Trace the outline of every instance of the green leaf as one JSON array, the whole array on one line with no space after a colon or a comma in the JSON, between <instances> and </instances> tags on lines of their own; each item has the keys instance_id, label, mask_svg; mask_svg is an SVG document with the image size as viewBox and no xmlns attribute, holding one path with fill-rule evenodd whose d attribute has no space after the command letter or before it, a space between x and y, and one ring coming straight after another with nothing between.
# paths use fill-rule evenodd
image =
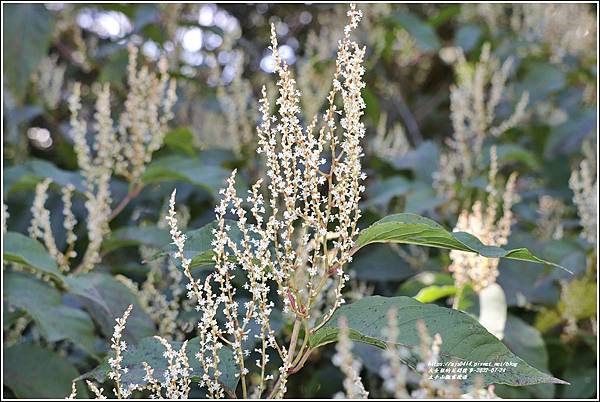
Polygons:
<instances>
[{"instance_id":1,"label":"green leaf","mask_svg":"<svg viewBox=\"0 0 600 402\"><path fill-rule=\"evenodd\" d=\"M407 153L391 161L391 164L397 169L407 169L412 170L414 177L425 184L431 184L433 180L432 176L437 168L439 156L439 148L433 141L425 141L416 148L409 150ZM430 185L428 189L432 189Z\"/></svg>"},{"instance_id":2,"label":"green leaf","mask_svg":"<svg viewBox=\"0 0 600 402\"><path fill-rule=\"evenodd\" d=\"M471 24L467 24L459 28L455 34L455 41L456 45L462 48L466 52L468 52L474 48L479 42L481 38L482 34L481 28L477 25Z\"/></svg>"},{"instance_id":3,"label":"green leaf","mask_svg":"<svg viewBox=\"0 0 600 402\"><path fill-rule=\"evenodd\" d=\"M541 162L536 154L516 144L501 144L496 146L497 150L497 158L501 165L513 162L519 162L526 166L528 169L535 170L539 169ZM486 158L485 156L486 163L489 163L489 153L486 153Z\"/></svg>"},{"instance_id":4,"label":"green leaf","mask_svg":"<svg viewBox=\"0 0 600 402\"><path fill-rule=\"evenodd\" d=\"M44 398L63 399L71 393L71 383L79 374L76 368L67 360L56 352L45 349L37 345L29 343L23 343L3 349L3 383L14 393L17 398ZM89 398L86 388L78 385L78 397Z\"/></svg>"},{"instance_id":5,"label":"green leaf","mask_svg":"<svg viewBox=\"0 0 600 402\"><path fill-rule=\"evenodd\" d=\"M145 184L155 183L170 180L178 180L186 182L207 190L211 194L216 195L229 176L230 172L218 166L210 165L205 163L199 159L180 156L169 156L154 160L148 166L143 175L142 179Z\"/></svg>"},{"instance_id":6,"label":"green leaf","mask_svg":"<svg viewBox=\"0 0 600 402\"><path fill-rule=\"evenodd\" d=\"M398 253L389 245L382 244L380 245L375 245L366 249L361 250L353 256L353 260L349 265L349 269L355 273L357 279L364 281L389 282L394 281L402 281L414 275L417 271L411 267L408 263L400 258Z\"/></svg>"},{"instance_id":7,"label":"green leaf","mask_svg":"<svg viewBox=\"0 0 600 402\"><path fill-rule=\"evenodd\" d=\"M525 75L521 83L517 85L516 92L520 94L525 91L529 92L530 100L530 104L546 98L553 93L557 92L565 87L567 83L567 78L565 73L557 66L544 62L532 62L527 65Z\"/></svg>"},{"instance_id":8,"label":"green leaf","mask_svg":"<svg viewBox=\"0 0 600 402\"><path fill-rule=\"evenodd\" d=\"M564 123L551 128L550 135L546 141L544 154L546 158L551 159L560 154L567 155L574 151L579 151L582 141L589 135L594 135L596 130L597 118L596 108L590 107L578 110L570 116Z\"/></svg>"},{"instance_id":9,"label":"green leaf","mask_svg":"<svg viewBox=\"0 0 600 402\"><path fill-rule=\"evenodd\" d=\"M46 178L50 178L54 181L52 182L64 187L70 184L74 185L77 190L82 193L86 191L84 180L79 173L61 169L49 162L41 160L30 160L20 164L7 168L3 177L3 192L5 196L16 191L33 189L38 183Z\"/></svg>"},{"instance_id":10,"label":"green leaf","mask_svg":"<svg viewBox=\"0 0 600 402\"><path fill-rule=\"evenodd\" d=\"M366 193L366 200L363 206L368 207L387 206L392 199L396 197L406 195L412 188L412 182L401 176L392 176L394 177L384 179L368 186Z\"/></svg>"},{"instance_id":11,"label":"green leaf","mask_svg":"<svg viewBox=\"0 0 600 402\"><path fill-rule=\"evenodd\" d=\"M102 248L104 252L109 252L119 248L144 245L159 248L165 244L171 242L169 231L165 229L152 225L147 226L133 227L134 226L121 228L116 230L111 233L110 237L103 241Z\"/></svg>"},{"instance_id":12,"label":"green leaf","mask_svg":"<svg viewBox=\"0 0 600 402\"><path fill-rule=\"evenodd\" d=\"M486 384L496 383L514 385L526 385L542 383L564 383L564 382L540 371L513 354L505 345L481 326L474 318L463 312L430 304L423 304L409 297L402 296L389 298L378 296L371 296L341 307L326 324L309 337L310 346L314 348L336 341L339 333L338 320L342 315L347 319L351 339L384 348L386 344L382 332L387 324L387 313L392 308L396 309L398 315L399 329L398 343L407 347L418 347L421 343L415 323L422 319L430 335L439 333L442 338L440 361L445 362L456 360L493 363L516 362L516 367L506 366L506 372L488 372L481 375ZM469 376L465 382L474 382L474 376Z\"/></svg>"},{"instance_id":13,"label":"green leaf","mask_svg":"<svg viewBox=\"0 0 600 402\"><path fill-rule=\"evenodd\" d=\"M194 135L190 128L184 127L180 127L170 131L166 134L164 142L166 146L178 152L185 154L189 156L194 156L196 152L194 144Z\"/></svg>"},{"instance_id":14,"label":"green leaf","mask_svg":"<svg viewBox=\"0 0 600 402\"><path fill-rule=\"evenodd\" d=\"M3 72L6 84L10 87L17 99L22 100L25 94L29 80L41 60L45 56L49 46L54 22L53 14L42 4L24 4L8 4L3 7Z\"/></svg>"},{"instance_id":15,"label":"green leaf","mask_svg":"<svg viewBox=\"0 0 600 402\"><path fill-rule=\"evenodd\" d=\"M56 262L40 242L22 234L15 232L6 232L4 235L4 244L3 255L4 261L7 261L27 266L40 273L47 274L61 283L65 280L60 272Z\"/></svg>"},{"instance_id":16,"label":"green leaf","mask_svg":"<svg viewBox=\"0 0 600 402\"><path fill-rule=\"evenodd\" d=\"M48 342L57 342L66 339L81 347L92 355L96 355L95 346L94 325L91 319L84 311L64 305L58 290L46 283L29 275L15 272L6 272L4 276L4 296L10 304L26 311L37 324L42 335Z\"/></svg>"},{"instance_id":17,"label":"green leaf","mask_svg":"<svg viewBox=\"0 0 600 402\"><path fill-rule=\"evenodd\" d=\"M521 248L506 250L500 247L483 245L476 237L464 232L450 232L434 221L421 216L407 213L388 215L361 232L356 242L356 249L372 243L404 243L476 253L489 258L504 258L549 265L570 271L559 265L536 257L527 248Z\"/></svg>"},{"instance_id":18,"label":"green leaf","mask_svg":"<svg viewBox=\"0 0 600 402\"><path fill-rule=\"evenodd\" d=\"M123 354L123 361L121 366L128 369L126 373L122 373L122 381L125 386L131 383L140 384L146 373L142 363L146 361L154 370L154 375L159 381L163 380L164 373L168 365L167 361L163 355L165 348L155 337L143 338L136 346L130 346ZM222 373L220 380L222 384L230 393L234 393L239 379L235 374L239 372L233 353L229 347L223 347L219 352L220 361L219 368ZM199 337L188 340L186 352L190 366L193 370L190 378L198 383L204 372L195 354L199 352ZM107 358L104 362L91 372L82 375L79 379L92 378L99 382L105 381L110 370ZM170 341L176 351L181 348L182 342Z\"/></svg>"},{"instance_id":19,"label":"green leaf","mask_svg":"<svg viewBox=\"0 0 600 402\"><path fill-rule=\"evenodd\" d=\"M513 353L515 353L532 366L541 370L547 371L549 358L546 345L539 331L519 318L509 314L506 323L503 341ZM496 388L496 394L502 397L512 397L513 395L518 398L538 398L551 399L554 395L554 384L540 384L516 389L515 388L503 387Z\"/></svg>"},{"instance_id":20,"label":"green leaf","mask_svg":"<svg viewBox=\"0 0 600 402\"><path fill-rule=\"evenodd\" d=\"M414 14L406 11L399 11L394 16L395 20L410 34L412 35L421 49L425 51L435 51L439 50L441 46L440 41L433 27Z\"/></svg>"},{"instance_id":21,"label":"green leaf","mask_svg":"<svg viewBox=\"0 0 600 402\"><path fill-rule=\"evenodd\" d=\"M123 334L125 340L130 343L136 343L143 338L152 335L155 331L155 324L142 308L136 297L127 286L117 280L111 275L100 273L89 273L81 275L67 277L66 280L70 293L76 296L92 317L100 326L101 331L107 338L111 338L114 329L115 319L121 317L130 304L134 306Z\"/></svg>"},{"instance_id":22,"label":"green leaf","mask_svg":"<svg viewBox=\"0 0 600 402\"><path fill-rule=\"evenodd\" d=\"M441 286L433 285L421 289L418 293L414 298L418 301L422 303L430 303L442 298L455 295L457 291L456 287L452 285L447 285Z\"/></svg>"},{"instance_id":23,"label":"green leaf","mask_svg":"<svg viewBox=\"0 0 600 402\"><path fill-rule=\"evenodd\" d=\"M461 13L461 4L452 4L447 6L442 6L437 13L430 17L428 21L433 27L437 27L455 17Z\"/></svg>"}]
</instances>

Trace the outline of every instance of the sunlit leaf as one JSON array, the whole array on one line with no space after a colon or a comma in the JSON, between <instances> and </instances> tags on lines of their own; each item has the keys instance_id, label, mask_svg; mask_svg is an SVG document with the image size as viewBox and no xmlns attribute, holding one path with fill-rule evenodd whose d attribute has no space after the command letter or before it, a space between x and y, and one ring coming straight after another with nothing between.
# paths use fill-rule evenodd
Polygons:
<instances>
[{"instance_id":1,"label":"sunlit leaf","mask_svg":"<svg viewBox=\"0 0 600 402\"><path fill-rule=\"evenodd\" d=\"M506 370L489 371L481 374L485 383L496 383L514 385L526 385L542 383L564 383L564 382L531 366L514 354L499 340L482 327L474 318L463 312L430 304L423 304L409 297L402 296L389 298L378 296L371 296L341 307L326 324L310 336L310 345L314 348L336 341L339 333L338 321L343 315L347 321L351 339L385 348L386 342L382 332L388 323L387 314L390 309L395 309L398 315L399 329L398 344L410 347L418 347L421 343L416 326L417 320L422 320L431 335L439 333L442 338L440 362L456 360L502 364L507 361L515 364L504 366ZM474 376L468 376L466 383L474 382Z\"/></svg>"},{"instance_id":2,"label":"sunlit leaf","mask_svg":"<svg viewBox=\"0 0 600 402\"><path fill-rule=\"evenodd\" d=\"M504 258L525 261L554 266L569 271L557 264L543 260L533 255L528 249L522 248L507 250L500 247L484 245L476 237L464 232L450 232L434 221L417 215L406 213L387 216L361 232L356 242L356 247L360 248L372 243L404 243L476 253L489 258Z\"/></svg>"}]
</instances>

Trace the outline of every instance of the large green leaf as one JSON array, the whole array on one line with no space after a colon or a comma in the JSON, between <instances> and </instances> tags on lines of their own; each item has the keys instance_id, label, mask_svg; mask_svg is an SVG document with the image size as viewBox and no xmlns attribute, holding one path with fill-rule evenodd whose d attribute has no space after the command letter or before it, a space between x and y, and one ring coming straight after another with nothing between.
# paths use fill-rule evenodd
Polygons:
<instances>
[{"instance_id":1,"label":"large green leaf","mask_svg":"<svg viewBox=\"0 0 600 402\"><path fill-rule=\"evenodd\" d=\"M108 252L120 248L124 247L144 245L159 248L172 241L168 230L152 225L136 227L134 226L124 227L113 231L109 237L103 241L102 248L104 252Z\"/></svg>"},{"instance_id":2,"label":"large green leaf","mask_svg":"<svg viewBox=\"0 0 600 402\"><path fill-rule=\"evenodd\" d=\"M548 362L549 360L546 345L539 331L519 318L509 314L506 323L503 341L511 351L521 357L532 366L544 371L548 370ZM530 386L517 388L502 386L496 387L496 394L503 398L539 398L550 399L554 397L554 384L540 384Z\"/></svg>"},{"instance_id":3,"label":"large green leaf","mask_svg":"<svg viewBox=\"0 0 600 402\"><path fill-rule=\"evenodd\" d=\"M525 248L506 250L500 247L484 245L476 237L464 232L450 232L431 219L408 213L402 213L388 216L380 220L361 232L356 242L356 247L360 248L372 243L402 243L457 250L476 253L489 258L505 258L549 265L568 270L560 265L538 258Z\"/></svg>"},{"instance_id":4,"label":"large green leaf","mask_svg":"<svg viewBox=\"0 0 600 402\"><path fill-rule=\"evenodd\" d=\"M11 390L17 398L42 398L63 399L71 393L71 383L79 374L76 368L67 360L56 352L45 349L40 346L29 343L23 343L4 349L3 360L3 384ZM78 385L78 397L89 398L86 388Z\"/></svg>"},{"instance_id":5,"label":"large green leaf","mask_svg":"<svg viewBox=\"0 0 600 402\"><path fill-rule=\"evenodd\" d=\"M40 273L47 274L60 282L63 282L63 277L59 270L56 262L40 242L17 232L6 232L4 235L4 244L3 255L4 261L8 261L27 266Z\"/></svg>"},{"instance_id":6,"label":"large green leaf","mask_svg":"<svg viewBox=\"0 0 600 402\"><path fill-rule=\"evenodd\" d=\"M61 169L49 162L42 160L37 160L33 159L14 166L8 167L5 172L3 178L3 192L5 196L13 192L23 190L31 190L41 181L46 178L51 178L53 182L61 186L72 184L76 189L82 193L86 191L85 184L83 178L79 173Z\"/></svg>"},{"instance_id":7,"label":"large green leaf","mask_svg":"<svg viewBox=\"0 0 600 402\"><path fill-rule=\"evenodd\" d=\"M42 4L24 4L8 4L3 7L3 62L5 82L13 92L16 98L20 100L24 97L29 79L41 60L45 56L50 42L53 26L53 14Z\"/></svg>"},{"instance_id":8,"label":"large green leaf","mask_svg":"<svg viewBox=\"0 0 600 402\"><path fill-rule=\"evenodd\" d=\"M481 375L486 384L494 383L514 385L526 385L542 383L565 383L536 369L511 352L505 345L481 326L474 318L463 312L430 304L423 304L409 297L402 296L389 298L378 296L371 296L341 307L326 324L310 336L310 345L314 348L337 340L339 332L338 321L341 316L346 317L351 339L384 348L385 340L382 333L387 324L387 314L390 309L395 309L398 315L399 331L398 344L415 348L421 343L416 326L417 320L422 320L431 335L439 333L442 339L440 362L467 361L503 364L507 362L517 363L515 367L503 366L507 371L488 372ZM474 376L468 376L466 383L474 381Z\"/></svg>"},{"instance_id":9,"label":"large green leaf","mask_svg":"<svg viewBox=\"0 0 600 402\"><path fill-rule=\"evenodd\" d=\"M128 343L136 343L145 337L153 335L155 331L155 326L152 320L143 310L136 297L127 286L117 280L111 275L100 273L89 273L86 274L68 277L66 281L69 288L69 292L77 297L92 317L100 326L101 331L106 337L111 338L114 329L115 319L120 317L130 304L134 305L133 310L129 318L123 336Z\"/></svg>"},{"instance_id":10,"label":"large green leaf","mask_svg":"<svg viewBox=\"0 0 600 402\"><path fill-rule=\"evenodd\" d=\"M143 338L136 346L130 346L123 354L122 368L128 368L127 373L122 374L122 380L125 386L131 383L139 384L146 373L142 363L146 361L154 370L154 377L162 382L164 373L167 368L168 363L163 354L165 350L164 346L154 337ZM219 368L222 373L219 380L230 393L234 393L239 379L236 375L239 371L234 358L233 353L229 347L223 347L219 353L220 361ZM191 377L192 381L199 381L204 372L196 356L199 350L199 338L194 338L188 341L186 352L192 370ZM80 379L92 378L100 382L106 381L110 368L106 359L102 364L92 371L81 376ZM176 351L181 348L182 342L170 341Z\"/></svg>"},{"instance_id":11,"label":"large green leaf","mask_svg":"<svg viewBox=\"0 0 600 402\"><path fill-rule=\"evenodd\" d=\"M56 342L66 339L81 347L90 354L96 355L95 346L94 325L91 319L84 311L64 305L59 291L45 282L26 274L14 272L5 272L3 288L5 299L12 305L25 310L36 323L43 337L50 342Z\"/></svg>"},{"instance_id":12,"label":"large green leaf","mask_svg":"<svg viewBox=\"0 0 600 402\"><path fill-rule=\"evenodd\" d=\"M197 158L190 158L176 155L160 158L152 161L148 166L142 177L143 182L147 184L169 180L178 180L190 183L206 190L213 194L218 194L219 189L223 186L230 172L218 166L208 164Z\"/></svg>"}]
</instances>

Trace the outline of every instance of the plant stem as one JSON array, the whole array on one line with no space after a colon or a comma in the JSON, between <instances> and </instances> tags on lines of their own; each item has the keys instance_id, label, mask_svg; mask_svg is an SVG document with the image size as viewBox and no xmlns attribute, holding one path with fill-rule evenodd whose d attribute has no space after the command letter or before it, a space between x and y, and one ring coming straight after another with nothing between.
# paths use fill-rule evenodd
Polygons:
<instances>
[{"instance_id":1,"label":"plant stem","mask_svg":"<svg viewBox=\"0 0 600 402\"><path fill-rule=\"evenodd\" d=\"M137 197L142 190L144 186L142 184L138 184L132 188L111 213L110 218L109 216L109 221L111 221L118 216L121 211L136 197Z\"/></svg>"},{"instance_id":2,"label":"plant stem","mask_svg":"<svg viewBox=\"0 0 600 402\"><path fill-rule=\"evenodd\" d=\"M294 326L292 332L287 358L290 365L293 361L293 354L294 354L299 332L302 322L296 318L294 322ZM287 377L287 373L281 373L278 378L271 393L269 394L268 399L272 399L276 395L281 384L281 379L285 374Z\"/></svg>"},{"instance_id":3,"label":"plant stem","mask_svg":"<svg viewBox=\"0 0 600 402\"><path fill-rule=\"evenodd\" d=\"M289 374L291 374L295 373L301 369L304 365L306 361L314 349L310 348L308 348L298 363L291 369L290 368Z\"/></svg>"}]
</instances>

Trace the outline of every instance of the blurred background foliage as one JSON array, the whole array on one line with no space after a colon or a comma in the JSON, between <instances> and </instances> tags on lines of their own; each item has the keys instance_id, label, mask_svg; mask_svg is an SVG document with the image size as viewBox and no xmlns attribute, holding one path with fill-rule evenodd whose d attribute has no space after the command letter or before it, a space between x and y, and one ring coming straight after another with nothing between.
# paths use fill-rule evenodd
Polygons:
<instances>
[{"instance_id":1,"label":"blurred background foliage","mask_svg":"<svg viewBox=\"0 0 600 402\"><path fill-rule=\"evenodd\" d=\"M149 272L140 245L156 251L170 241L163 224L167 196L175 186L190 229L198 228L214 219L215 196L232 168L237 168L246 182L253 182L261 172L255 155L257 104L262 84L274 95L273 61L268 50L270 22L275 23L282 54L296 74L306 121L319 111L329 89L337 45L345 20L346 4L60 4L3 4L4 87L3 92L3 197L8 213L3 212L7 230L27 234L35 185L47 176L53 179L47 205L59 247L65 245L58 186L82 183L70 133L68 99L75 81L81 82L83 105L91 105L94 84L110 82L112 115L120 114L127 91L128 44L134 43L148 63L166 55L171 76L177 79L177 103L163 147L154 156L144 176L144 189L111 223L111 234L102 245L102 262L86 283L98 303L43 283L25 284L23 294L4 287L4 395L23 397L63 397L70 392L71 379L94 368L106 352L111 330L111 311L121 312L137 296L115 277L120 275L141 284ZM367 188L364 200L364 226L392 212L411 212L429 216L451 228L455 225L461 208L469 208L479 193L486 193L489 146L496 145L500 176L519 172L514 223L509 241L574 270L574 276L517 262L500 263L498 282L506 294L509 316L504 340L508 347L536 367L573 384L513 388L498 386L495 392L502 397L587 398L596 395L596 245L579 236L582 228L568 178L586 156L596 164L597 128L597 76L596 7L591 5L542 5L529 9L508 4L361 4L365 16L358 32L358 42L367 45L365 102ZM499 135L485 138L481 169L469 180L455 182L452 197L436 188L435 174L452 135L450 88L462 79L454 67L458 48L464 53L466 69L474 69L486 43L499 61L512 57L507 89L495 112L503 119L509 116L523 92L530 94L523 121ZM362 250L349 268L353 278L349 301L368 294L417 296L430 292L427 300L447 306L453 295L448 253L388 245ZM332 347L313 357L313 367L290 379L288 397L330 397L341 389L342 374L331 363ZM355 351L364 363L363 378L372 398L379 396L378 355L368 345L355 345ZM137 317L129 323L131 342L156 332L156 324L139 308ZM76 311L90 327L56 328L64 313L62 305ZM114 177L111 184L115 204L128 192L126 182ZM477 298L466 292L461 308L477 314ZM84 217L83 198L74 196L74 215ZM39 305L50 306L57 317L49 319ZM16 290L23 278L11 277ZM83 222L75 229L85 237ZM97 307L112 302L110 310Z\"/></svg>"}]
</instances>

